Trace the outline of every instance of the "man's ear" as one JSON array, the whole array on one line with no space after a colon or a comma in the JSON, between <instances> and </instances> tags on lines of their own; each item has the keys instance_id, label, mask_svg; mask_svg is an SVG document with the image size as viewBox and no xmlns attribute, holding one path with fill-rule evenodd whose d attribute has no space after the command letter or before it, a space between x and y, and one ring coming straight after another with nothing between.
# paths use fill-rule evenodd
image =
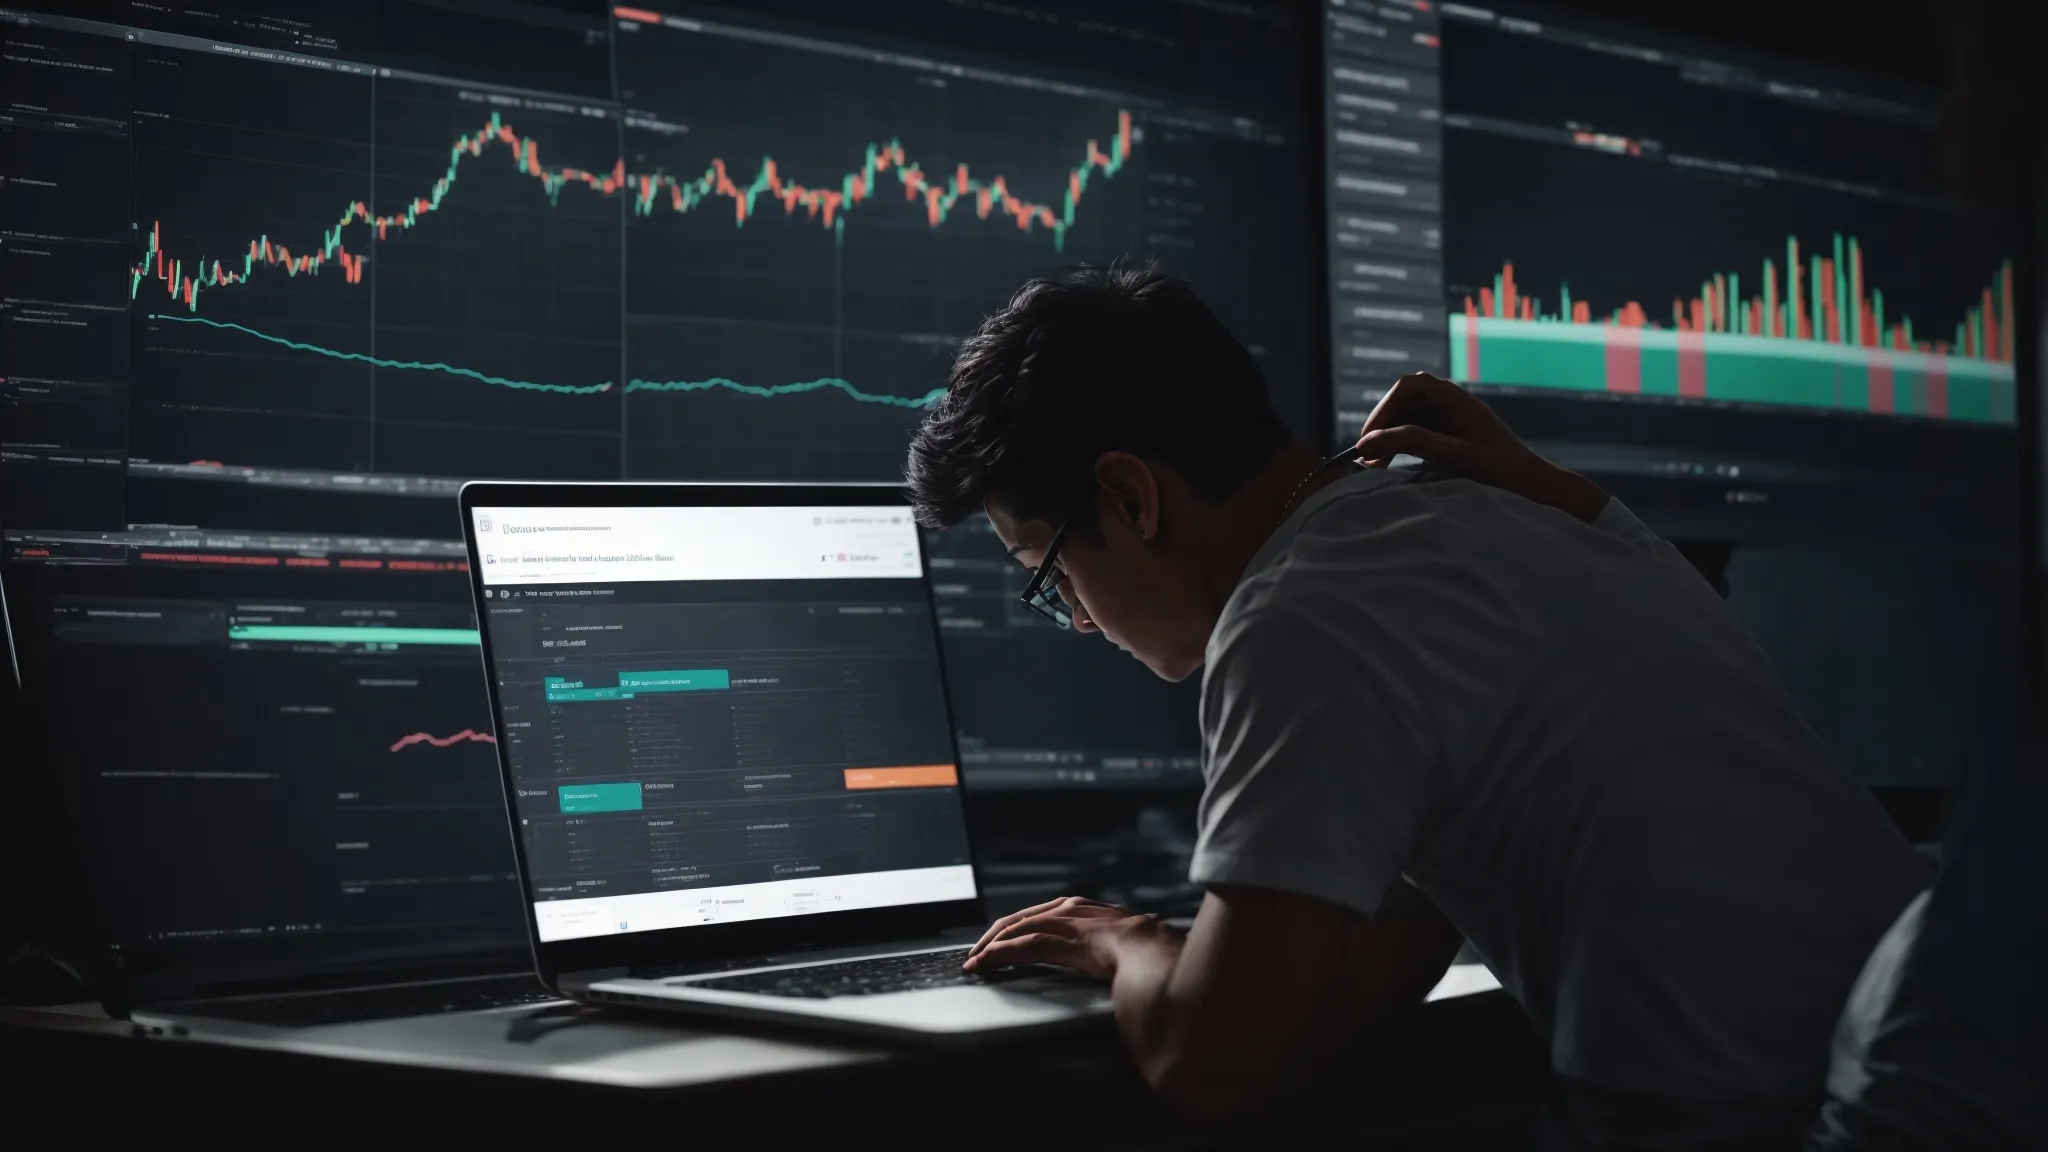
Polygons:
<instances>
[{"instance_id":1,"label":"man's ear","mask_svg":"<svg viewBox=\"0 0 2048 1152\"><path fill-rule=\"evenodd\" d=\"M1151 466L1141 458L1128 452L1115 451L1102 454L1095 466L1095 476L1106 516L1124 524L1141 539L1150 540L1158 534L1161 509L1161 491L1159 481Z\"/></svg>"}]
</instances>

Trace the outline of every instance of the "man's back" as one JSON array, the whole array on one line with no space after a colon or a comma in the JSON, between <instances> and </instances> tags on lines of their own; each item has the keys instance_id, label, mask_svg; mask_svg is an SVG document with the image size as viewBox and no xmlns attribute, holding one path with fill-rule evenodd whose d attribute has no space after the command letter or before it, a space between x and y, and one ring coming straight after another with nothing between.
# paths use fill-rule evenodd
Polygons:
<instances>
[{"instance_id":1,"label":"man's back","mask_svg":"<svg viewBox=\"0 0 2048 1152\"><path fill-rule=\"evenodd\" d=\"M1320 492L1259 552L1224 612L1210 645L1202 711L1211 775L1194 878L1303 891L1372 914L1402 874L1448 914L1551 1038L1555 1070L1597 1087L1682 1098L1800 1098L1819 1092L1832 1025L1867 951L1929 875L1925 865L1803 721L1762 652L1706 584L1614 504L1598 528L1499 490L1461 481L1410 483L1372 472Z\"/></svg>"}]
</instances>

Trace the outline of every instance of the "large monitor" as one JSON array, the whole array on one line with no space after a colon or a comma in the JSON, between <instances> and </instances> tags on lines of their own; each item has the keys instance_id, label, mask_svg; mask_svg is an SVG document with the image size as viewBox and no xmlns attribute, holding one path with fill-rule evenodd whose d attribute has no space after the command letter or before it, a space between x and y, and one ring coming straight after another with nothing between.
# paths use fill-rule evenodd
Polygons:
<instances>
[{"instance_id":1,"label":"large monitor","mask_svg":"<svg viewBox=\"0 0 2048 1152\"><path fill-rule=\"evenodd\" d=\"M1347 440L1402 371L1435 371L1472 386L1543 452L1602 481L1721 583L1818 725L1861 773L1875 783L1946 783L1997 752L2013 717L2017 573L2014 227L1942 195L1935 101L1929 95L1512 3L1327 0L1323 8L1334 433Z\"/></svg>"},{"instance_id":2,"label":"large monitor","mask_svg":"<svg viewBox=\"0 0 2048 1152\"><path fill-rule=\"evenodd\" d=\"M99 0L4 11L6 297L0 300L0 569L27 693L55 735L48 758L85 821L78 832L105 904L102 957L210 988L294 964L421 959L521 940L454 500L471 478L892 480L960 338L1025 277L1076 262L1147 254L1188 275L1254 352L1286 417L1306 434L1322 419L1313 355L1314 150L1297 129L1315 80L1302 47L1313 29L1283 5L964 5L938 0L863 6L785 0L727 7L427 2L155 5ZM1021 574L973 524L929 541L965 783L984 789L1188 789L1199 783L1193 687L1166 685L1106 645L1059 633L1013 603Z\"/></svg>"}]
</instances>

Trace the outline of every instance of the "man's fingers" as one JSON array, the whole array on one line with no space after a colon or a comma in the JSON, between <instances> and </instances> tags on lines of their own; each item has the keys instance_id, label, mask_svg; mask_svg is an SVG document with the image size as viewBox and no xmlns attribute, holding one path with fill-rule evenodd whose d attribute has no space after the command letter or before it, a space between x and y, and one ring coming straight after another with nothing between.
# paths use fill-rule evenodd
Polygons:
<instances>
[{"instance_id":1,"label":"man's fingers","mask_svg":"<svg viewBox=\"0 0 2048 1152\"><path fill-rule=\"evenodd\" d=\"M969 960L965 966L968 971L990 971L1006 967L1037 963L1048 963L1078 969L1085 965L1088 954L1087 946L1076 939L1044 933L1031 933L997 941Z\"/></svg>"},{"instance_id":2,"label":"man's fingers","mask_svg":"<svg viewBox=\"0 0 2048 1152\"><path fill-rule=\"evenodd\" d=\"M1057 909L1027 917L1005 928L990 941L991 945L1007 940L1034 934L1049 934L1065 937L1071 937L1080 934L1075 922L1078 918L1073 910Z\"/></svg>"},{"instance_id":3,"label":"man's fingers","mask_svg":"<svg viewBox=\"0 0 2048 1152\"><path fill-rule=\"evenodd\" d=\"M994 939L1029 918L1064 908L1071 910L1104 909L1120 912L1115 906L1076 896L1069 896L1054 899L1019 911L996 920L969 951L970 956L977 953ZM1091 912L1083 914L1101 914Z\"/></svg>"},{"instance_id":4,"label":"man's fingers","mask_svg":"<svg viewBox=\"0 0 2048 1152\"><path fill-rule=\"evenodd\" d=\"M1061 897L1018 911L996 920L969 951L970 957L978 953L1000 934L1009 928L1025 919L1057 908L1070 898Z\"/></svg>"},{"instance_id":5,"label":"man's fingers","mask_svg":"<svg viewBox=\"0 0 2048 1152\"><path fill-rule=\"evenodd\" d=\"M1361 427L1361 437L1377 430L1411 424L1428 424L1443 407L1447 389L1461 391L1454 383L1427 373L1413 373L1400 377L1375 406Z\"/></svg>"},{"instance_id":6,"label":"man's fingers","mask_svg":"<svg viewBox=\"0 0 2048 1152\"><path fill-rule=\"evenodd\" d=\"M1434 466L1454 471L1466 470L1472 465L1473 448L1467 441L1413 424L1370 431L1359 442L1366 450L1362 458L1371 466L1384 466L1400 455L1414 456Z\"/></svg>"}]
</instances>

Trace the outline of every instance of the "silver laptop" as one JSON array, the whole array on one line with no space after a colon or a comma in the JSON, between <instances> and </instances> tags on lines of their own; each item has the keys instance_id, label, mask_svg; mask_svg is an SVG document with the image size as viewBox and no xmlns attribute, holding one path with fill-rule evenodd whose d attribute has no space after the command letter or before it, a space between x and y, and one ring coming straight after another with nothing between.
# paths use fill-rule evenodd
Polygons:
<instances>
[{"instance_id":1,"label":"silver laptop","mask_svg":"<svg viewBox=\"0 0 2048 1152\"><path fill-rule=\"evenodd\" d=\"M959 964L984 922L971 855L937 625L919 532L901 490L879 485L554 484L469 483L460 496L503 776L537 968L544 983L582 1002L788 1021L875 1034L942 1040L987 1038L1078 1024L1108 1011L1108 989L1051 968L966 976Z\"/></svg>"}]
</instances>

